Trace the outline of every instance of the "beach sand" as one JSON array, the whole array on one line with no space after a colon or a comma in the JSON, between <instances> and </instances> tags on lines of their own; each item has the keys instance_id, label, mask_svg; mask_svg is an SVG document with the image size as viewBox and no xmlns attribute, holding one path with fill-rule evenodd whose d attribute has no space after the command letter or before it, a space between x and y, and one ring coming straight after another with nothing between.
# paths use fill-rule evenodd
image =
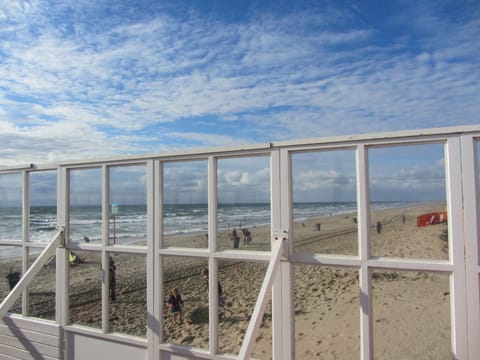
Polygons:
<instances>
[{"instance_id":1,"label":"beach sand","mask_svg":"<svg viewBox=\"0 0 480 360\"><path fill-rule=\"evenodd\" d=\"M446 359L451 357L451 346L449 278L446 274L378 270L372 274L373 338L375 359ZM360 307L358 277L358 269L345 267L294 265L295 343L297 359L360 359ZM164 342L208 349L208 303L207 284L200 272L209 265L205 259L167 256L163 258L165 303L162 329ZM371 251L373 256L448 260L448 246L445 238L446 224L416 227L416 217L423 213L445 210L445 204L433 203L371 212ZM219 308L219 352L236 354L240 349L267 266L263 263L228 261L219 261L219 279L224 291L225 304ZM110 331L144 337L146 333L146 255L113 253L116 266L116 300L110 304ZM344 214L295 222L294 229L294 252L344 255L358 255L356 214ZM71 267L70 286L70 323L101 328L101 282L100 257L98 253L80 251L76 254L86 262ZM39 274L30 291L30 315L54 320L54 299L55 280L54 267L45 267ZM256 358L271 359L271 307L269 303L262 323L254 352ZM166 304L168 292L174 288L179 290L184 302L182 324L174 324ZM270 230L266 227L252 228L253 242L249 245L240 244L240 249L270 250ZM207 239L198 236L170 239L168 245L205 247ZM219 237L219 248L232 249L229 233L221 233ZM19 265L3 261L0 265L0 274L6 274ZM0 284L0 299L7 295L9 283L4 279ZM378 234L375 228L377 221L382 222L382 231ZM13 309L18 312L20 302Z\"/></svg>"}]
</instances>

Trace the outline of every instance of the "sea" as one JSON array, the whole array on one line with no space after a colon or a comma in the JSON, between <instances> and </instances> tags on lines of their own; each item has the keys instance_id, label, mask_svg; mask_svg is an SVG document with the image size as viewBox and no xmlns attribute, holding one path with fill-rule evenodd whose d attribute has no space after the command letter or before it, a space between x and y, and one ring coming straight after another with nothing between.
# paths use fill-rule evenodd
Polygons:
<instances>
[{"instance_id":1,"label":"sea","mask_svg":"<svg viewBox=\"0 0 480 360\"><path fill-rule=\"evenodd\" d=\"M180 235L186 233L208 233L208 209L206 204L176 204L174 205L165 205L163 209L164 236ZM118 205L118 213L110 216L109 227L110 236L118 244L137 243L146 239L147 227L147 213L145 205ZM228 229L236 227L252 227L270 224L271 211L270 204L222 204L218 205L218 229ZM100 206L79 206L71 208L70 217L70 240L80 242L87 241L93 243L100 243L102 231L102 214ZM56 232L57 222L56 206L31 206L30 211L29 238L33 242L46 243L53 239ZM356 212L357 206L355 202L322 202L320 203L294 203L293 208L294 220L305 220L312 218ZM8 207L0 207L0 240L22 240L22 216L20 208ZM375 202L371 204L373 210L377 210L407 206L406 202ZM8 249L0 248L0 257L10 256Z\"/></svg>"}]
</instances>

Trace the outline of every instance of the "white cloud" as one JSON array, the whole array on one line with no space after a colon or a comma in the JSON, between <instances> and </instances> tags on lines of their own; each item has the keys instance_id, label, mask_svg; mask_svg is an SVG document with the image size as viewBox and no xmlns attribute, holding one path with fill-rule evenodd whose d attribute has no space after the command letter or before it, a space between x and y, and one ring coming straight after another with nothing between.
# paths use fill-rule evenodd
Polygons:
<instances>
[{"instance_id":1,"label":"white cloud","mask_svg":"<svg viewBox=\"0 0 480 360\"><path fill-rule=\"evenodd\" d=\"M7 22L0 32L0 90L0 117L2 124L15 138L8 150L1 150L3 166L28 158L36 159L138 152L140 130L164 123L173 143L163 134L157 137L166 142L146 146L144 151L193 146L217 146L285 139L478 123L480 105L478 47L473 46L480 35L477 18L458 24L441 19L426 7L419 13L410 7L390 21L405 24L422 34L419 40L399 36L381 46L378 30L371 26L356 23L356 13L344 9L328 7L321 11L299 12L277 16L261 13L242 23L226 23L192 13L180 19L161 13L132 18L104 17L94 13L108 6L87 2L33 2L0 4L0 22ZM195 132L175 125L191 117L192 121L220 121L228 125L240 122L247 124L249 130L240 134ZM23 144L35 142L30 152ZM144 142L154 142L155 136L149 135ZM115 4L115 11L125 5Z\"/></svg>"}]
</instances>

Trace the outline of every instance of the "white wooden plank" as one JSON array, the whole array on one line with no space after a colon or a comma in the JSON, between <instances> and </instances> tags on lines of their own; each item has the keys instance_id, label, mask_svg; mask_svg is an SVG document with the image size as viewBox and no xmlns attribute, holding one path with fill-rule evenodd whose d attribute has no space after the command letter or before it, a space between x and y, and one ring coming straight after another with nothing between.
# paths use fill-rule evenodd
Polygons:
<instances>
[{"instance_id":1,"label":"white wooden plank","mask_svg":"<svg viewBox=\"0 0 480 360\"><path fill-rule=\"evenodd\" d=\"M36 360L40 359L45 360L58 360L59 356L53 356L45 355L37 353L8 346L0 343L0 356L5 355L15 359L28 360Z\"/></svg>"},{"instance_id":2,"label":"white wooden plank","mask_svg":"<svg viewBox=\"0 0 480 360\"><path fill-rule=\"evenodd\" d=\"M11 315L3 318L3 322L0 322L3 326L6 326L12 328L16 328L34 331L40 333L54 336L58 336L60 330L59 325L51 321L31 318L22 318L17 315Z\"/></svg>"},{"instance_id":3,"label":"white wooden plank","mask_svg":"<svg viewBox=\"0 0 480 360\"><path fill-rule=\"evenodd\" d=\"M0 334L0 344L14 348L20 351L25 351L32 354L36 354L48 356L53 357L58 357L59 353L59 347L55 346L45 345L45 344L27 340L23 338L14 337Z\"/></svg>"},{"instance_id":4,"label":"white wooden plank","mask_svg":"<svg viewBox=\"0 0 480 360\"><path fill-rule=\"evenodd\" d=\"M40 343L51 346L58 346L59 342L59 336L50 335L29 330L22 329L18 328L11 328L2 325L0 328L0 335L9 336L15 337L19 339L23 339L34 342Z\"/></svg>"}]
</instances>

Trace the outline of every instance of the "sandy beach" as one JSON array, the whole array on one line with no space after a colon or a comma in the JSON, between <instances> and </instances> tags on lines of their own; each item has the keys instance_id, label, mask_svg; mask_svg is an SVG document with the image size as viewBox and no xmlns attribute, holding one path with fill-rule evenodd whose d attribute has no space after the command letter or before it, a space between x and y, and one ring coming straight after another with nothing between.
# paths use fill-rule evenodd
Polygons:
<instances>
[{"instance_id":1,"label":"sandy beach","mask_svg":"<svg viewBox=\"0 0 480 360\"><path fill-rule=\"evenodd\" d=\"M373 307L374 351L376 359L450 359L449 278L446 274L379 270L373 271ZM360 306L357 268L303 265L295 265L294 270L296 359L360 359ZM208 303L207 284L200 274L207 265L207 260L172 256L163 258L165 293L163 325L163 342L208 349ZM435 203L378 211L371 214L371 256L448 260L448 247L445 239L446 223L417 228L416 219L419 214L445 210L445 204ZM224 292L225 305L219 308L219 350L224 353L238 353L268 264L247 262L219 261L219 279ZM146 333L146 256L112 253L116 267L116 297L110 308L110 331L144 337ZM344 214L295 222L294 229L294 252L345 255L358 255L356 214ZM81 251L76 254L86 262L71 267L70 282L70 322L99 328L101 324L101 287L100 254ZM54 320L54 300L55 278L54 267L45 267L30 289L30 315ZM259 359L271 359L271 306L268 305L263 321L254 354ZM239 249L270 250L270 229L265 227L252 228L253 242L244 246L242 238ZM175 325L167 307L167 293L174 288L178 289L184 302L182 323ZM206 238L195 236L167 240L169 245L181 246L206 247ZM0 283L0 298L4 298L9 290L5 276L11 268L19 268L19 264L3 261L0 265L0 271L3 279ZM232 243L227 232L219 235L219 249L232 249ZM375 225L379 220L383 226L378 234ZM12 309L18 311L20 302Z\"/></svg>"}]
</instances>

